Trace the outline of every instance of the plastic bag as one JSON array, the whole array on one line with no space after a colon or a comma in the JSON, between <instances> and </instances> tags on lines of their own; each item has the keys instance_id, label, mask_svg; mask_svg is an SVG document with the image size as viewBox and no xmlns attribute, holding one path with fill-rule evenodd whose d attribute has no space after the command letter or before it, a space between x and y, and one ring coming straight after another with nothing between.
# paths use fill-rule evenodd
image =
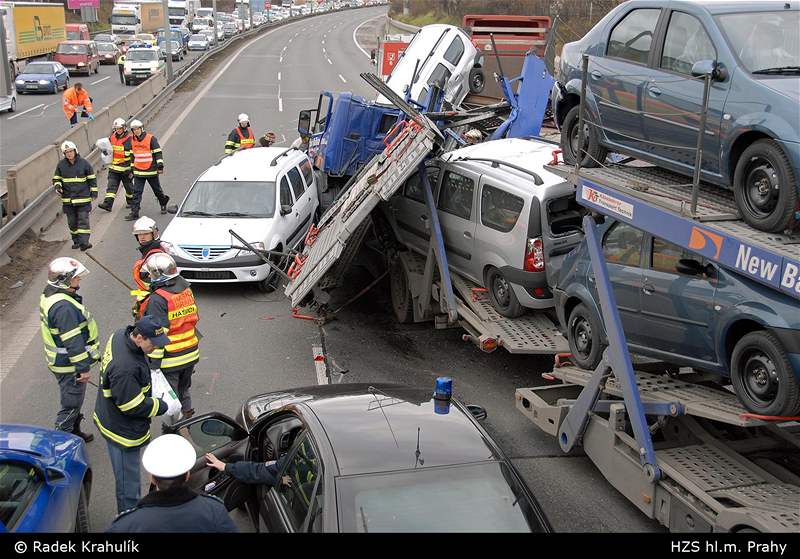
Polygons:
<instances>
[{"instance_id":1,"label":"plastic bag","mask_svg":"<svg viewBox=\"0 0 800 559\"><path fill-rule=\"evenodd\" d=\"M99 139L95 142L95 145L100 151L101 160L107 165L111 163L113 159L113 149L109 139L104 137Z\"/></svg>"},{"instance_id":2,"label":"plastic bag","mask_svg":"<svg viewBox=\"0 0 800 559\"><path fill-rule=\"evenodd\" d=\"M175 416L179 415L181 408L179 400L175 392L165 377L160 369L151 370L151 388L153 397L161 399L165 401L169 408L177 408L178 411Z\"/></svg>"}]
</instances>

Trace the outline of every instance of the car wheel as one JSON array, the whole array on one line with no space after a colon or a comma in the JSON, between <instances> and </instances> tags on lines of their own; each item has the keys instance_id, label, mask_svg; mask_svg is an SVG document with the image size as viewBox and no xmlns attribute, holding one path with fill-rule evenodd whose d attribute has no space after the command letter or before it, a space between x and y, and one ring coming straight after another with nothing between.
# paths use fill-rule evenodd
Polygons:
<instances>
[{"instance_id":1,"label":"car wheel","mask_svg":"<svg viewBox=\"0 0 800 559\"><path fill-rule=\"evenodd\" d=\"M601 360L605 345L601 338L602 328L596 321L584 303L580 303L572 311L567 322L567 332L569 347L575 364L582 368L591 370L595 369Z\"/></svg>"},{"instance_id":2,"label":"car wheel","mask_svg":"<svg viewBox=\"0 0 800 559\"><path fill-rule=\"evenodd\" d=\"M70 82L68 78L65 82L64 87L64 91L66 91L70 86Z\"/></svg>"},{"instance_id":3,"label":"car wheel","mask_svg":"<svg viewBox=\"0 0 800 559\"><path fill-rule=\"evenodd\" d=\"M263 293L273 293L278 287L282 277L274 268L270 267L266 278L256 284L258 290ZM270 256L270 261L282 270L286 270L287 259L286 257ZM274 250L280 251L281 250L280 246Z\"/></svg>"},{"instance_id":4,"label":"car wheel","mask_svg":"<svg viewBox=\"0 0 800 559\"><path fill-rule=\"evenodd\" d=\"M777 337L769 331L756 331L743 336L736 345L731 355L731 380L737 397L748 410L756 414L772 416L794 416L800 414L800 384L794 374L785 351Z\"/></svg>"},{"instance_id":5,"label":"car wheel","mask_svg":"<svg viewBox=\"0 0 800 559\"><path fill-rule=\"evenodd\" d=\"M520 316L524 313L524 309L521 305L511 285L497 268L491 268L487 271L485 285L488 290L492 306L502 315L509 318L515 318Z\"/></svg>"},{"instance_id":6,"label":"car wheel","mask_svg":"<svg viewBox=\"0 0 800 559\"><path fill-rule=\"evenodd\" d=\"M87 490L85 484L82 483L81 486L76 514L75 526L74 533L90 533L90 524L88 512L88 505Z\"/></svg>"},{"instance_id":7,"label":"car wheel","mask_svg":"<svg viewBox=\"0 0 800 559\"><path fill-rule=\"evenodd\" d=\"M413 300L409 285L409 281L406 270L400 258L396 257L390 262L390 292L393 312L399 323L405 324L413 322Z\"/></svg>"},{"instance_id":8,"label":"car wheel","mask_svg":"<svg viewBox=\"0 0 800 559\"><path fill-rule=\"evenodd\" d=\"M797 180L795 173L787 156L775 141L768 139L763 139L755 142L743 152L737 163L734 175L733 187L735 200L745 222L757 229L769 232L780 232L790 227L794 219L794 213L798 203Z\"/></svg>"},{"instance_id":9,"label":"car wheel","mask_svg":"<svg viewBox=\"0 0 800 559\"><path fill-rule=\"evenodd\" d=\"M578 156L579 126L579 120L580 104L569 110L561 127L561 135L560 142L563 156L566 163L575 164ZM599 144L597 127L584 124L584 142L583 151L585 155L580 165L587 167L598 167L605 161L608 151Z\"/></svg>"},{"instance_id":10,"label":"car wheel","mask_svg":"<svg viewBox=\"0 0 800 559\"><path fill-rule=\"evenodd\" d=\"M470 70L469 75L469 89L471 93L476 94L480 94L484 90L485 84L485 76L483 70L480 68L475 67Z\"/></svg>"},{"instance_id":11,"label":"car wheel","mask_svg":"<svg viewBox=\"0 0 800 559\"><path fill-rule=\"evenodd\" d=\"M12 97L11 103L9 108L8 111L9 113L13 113L16 109L16 98L14 97Z\"/></svg>"}]
</instances>

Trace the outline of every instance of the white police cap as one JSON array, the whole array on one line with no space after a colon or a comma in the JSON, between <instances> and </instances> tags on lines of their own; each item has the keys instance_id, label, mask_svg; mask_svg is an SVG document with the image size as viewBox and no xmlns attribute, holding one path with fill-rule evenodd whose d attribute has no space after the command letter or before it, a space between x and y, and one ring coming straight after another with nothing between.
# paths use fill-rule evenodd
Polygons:
<instances>
[{"instance_id":1,"label":"white police cap","mask_svg":"<svg viewBox=\"0 0 800 559\"><path fill-rule=\"evenodd\" d=\"M145 450L142 457L142 464L146 471L157 478L173 478L190 471L195 464L197 457L196 452L192 444L180 435L172 434L167 434L154 439Z\"/></svg>"}]
</instances>

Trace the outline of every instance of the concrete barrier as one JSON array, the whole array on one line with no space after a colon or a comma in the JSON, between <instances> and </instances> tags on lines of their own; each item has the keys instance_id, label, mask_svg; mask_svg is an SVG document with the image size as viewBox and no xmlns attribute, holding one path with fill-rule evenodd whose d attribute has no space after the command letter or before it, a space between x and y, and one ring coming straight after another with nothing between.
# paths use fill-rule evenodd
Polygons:
<instances>
[{"instance_id":1,"label":"concrete barrier","mask_svg":"<svg viewBox=\"0 0 800 559\"><path fill-rule=\"evenodd\" d=\"M127 95L126 99L129 111L132 115L137 113L151 98L151 90L149 84L145 82L135 88Z\"/></svg>"},{"instance_id":2,"label":"concrete barrier","mask_svg":"<svg viewBox=\"0 0 800 559\"><path fill-rule=\"evenodd\" d=\"M86 156L91 150L90 144L87 133L87 128L85 123L81 123L81 124L73 128L68 132L55 140L54 144L58 147L63 142L68 140L75 143L78 151L82 156Z\"/></svg>"},{"instance_id":3,"label":"concrete barrier","mask_svg":"<svg viewBox=\"0 0 800 559\"><path fill-rule=\"evenodd\" d=\"M114 119L118 118L122 118L126 120L126 123L130 118L132 113L129 111L127 102L126 97L122 97L117 100L111 103L108 108L110 121L111 120L112 123Z\"/></svg>"},{"instance_id":4,"label":"concrete barrier","mask_svg":"<svg viewBox=\"0 0 800 559\"><path fill-rule=\"evenodd\" d=\"M59 151L55 145L49 145L36 152L26 159L7 170L6 178L8 189L8 210L11 215L19 212L44 191L52 187L52 176L60 158Z\"/></svg>"},{"instance_id":5,"label":"concrete barrier","mask_svg":"<svg viewBox=\"0 0 800 559\"><path fill-rule=\"evenodd\" d=\"M94 147L96 140L103 137L107 137L110 133L112 119L108 108L106 108L95 115L95 120L87 123L87 133L88 139L91 145L91 149L94 149Z\"/></svg>"}]
</instances>

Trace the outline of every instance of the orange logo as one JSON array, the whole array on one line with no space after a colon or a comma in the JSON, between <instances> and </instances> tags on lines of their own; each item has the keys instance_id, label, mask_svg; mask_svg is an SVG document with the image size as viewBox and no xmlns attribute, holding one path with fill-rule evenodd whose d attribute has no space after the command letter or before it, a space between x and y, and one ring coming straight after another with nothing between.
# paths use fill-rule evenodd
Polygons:
<instances>
[{"instance_id":1,"label":"orange logo","mask_svg":"<svg viewBox=\"0 0 800 559\"><path fill-rule=\"evenodd\" d=\"M698 251L711 258L718 259L720 255L724 240L724 237L715 233L693 226L690 236L689 245L689 249Z\"/></svg>"}]
</instances>

